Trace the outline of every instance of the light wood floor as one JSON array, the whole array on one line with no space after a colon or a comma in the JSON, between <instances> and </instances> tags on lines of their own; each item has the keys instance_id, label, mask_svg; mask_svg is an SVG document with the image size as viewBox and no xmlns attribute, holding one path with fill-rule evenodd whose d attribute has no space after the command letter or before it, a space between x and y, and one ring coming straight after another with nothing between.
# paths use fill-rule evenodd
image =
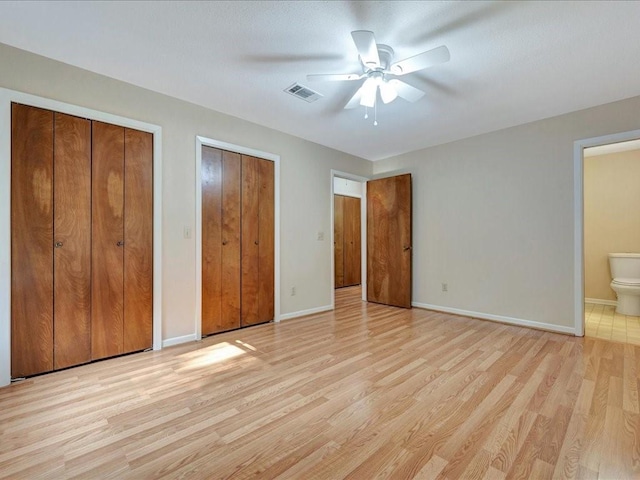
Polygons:
<instances>
[{"instance_id":1,"label":"light wood floor","mask_svg":"<svg viewBox=\"0 0 640 480\"><path fill-rule=\"evenodd\" d=\"M352 288L338 290L335 312L222 334L195 343L124 357L34 378L0 390L0 478L191 478L398 479L606 478L640 478L640 413L639 409L640 347L594 339L583 339L416 309L407 310L362 303Z\"/></svg>"},{"instance_id":2,"label":"light wood floor","mask_svg":"<svg viewBox=\"0 0 640 480\"><path fill-rule=\"evenodd\" d=\"M615 306L610 306L597 304L585 303L585 332L586 336L626 343L631 343L636 345L640 345L640 317L619 314L615 312Z\"/></svg>"}]
</instances>

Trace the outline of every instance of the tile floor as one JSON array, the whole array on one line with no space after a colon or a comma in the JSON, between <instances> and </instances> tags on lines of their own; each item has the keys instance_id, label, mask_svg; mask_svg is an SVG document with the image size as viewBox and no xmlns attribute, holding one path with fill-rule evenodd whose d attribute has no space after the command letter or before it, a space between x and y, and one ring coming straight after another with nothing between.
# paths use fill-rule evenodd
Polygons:
<instances>
[{"instance_id":1,"label":"tile floor","mask_svg":"<svg viewBox=\"0 0 640 480\"><path fill-rule=\"evenodd\" d=\"M585 332L586 336L595 337L608 340L633 344L640 345L640 317L634 316L629 316L617 314L614 306L585 303Z\"/></svg>"}]
</instances>

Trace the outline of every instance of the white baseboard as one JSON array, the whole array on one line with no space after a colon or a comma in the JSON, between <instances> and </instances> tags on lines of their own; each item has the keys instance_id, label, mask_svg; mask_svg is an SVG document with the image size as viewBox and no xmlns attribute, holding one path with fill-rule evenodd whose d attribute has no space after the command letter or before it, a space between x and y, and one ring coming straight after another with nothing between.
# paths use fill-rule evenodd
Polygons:
<instances>
[{"instance_id":1,"label":"white baseboard","mask_svg":"<svg viewBox=\"0 0 640 480\"><path fill-rule=\"evenodd\" d=\"M608 300L589 298L585 298L584 300L586 304L587 303L602 305L613 306L617 306L617 301L612 300Z\"/></svg>"},{"instance_id":2,"label":"white baseboard","mask_svg":"<svg viewBox=\"0 0 640 480\"><path fill-rule=\"evenodd\" d=\"M483 313L447 307L416 302L412 302L412 306L427 309L464 316L494 321L502 323L550 331L575 335L575 329L572 327L568 327L545 323L522 319L511 317Z\"/></svg>"},{"instance_id":3,"label":"white baseboard","mask_svg":"<svg viewBox=\"0 0 640 480\"><path fill-rule=\"evenodd\" d=\"M163 348L189 342L196 340L196 333L183 336L170 338L162 341L162 346Z\"/></svg>"},{"instance_id":4,"label":"white baseboard","mask_svg":"<svg viewBox=\"0 0 640 480\"><path fill-rule=\"evenodd\" d=\"M333 305L327 305L323 306L314 308L280 315L280 320L286 320L305 316L323 312L330 311L334 309Z\"/></svg>"}]
</instances>

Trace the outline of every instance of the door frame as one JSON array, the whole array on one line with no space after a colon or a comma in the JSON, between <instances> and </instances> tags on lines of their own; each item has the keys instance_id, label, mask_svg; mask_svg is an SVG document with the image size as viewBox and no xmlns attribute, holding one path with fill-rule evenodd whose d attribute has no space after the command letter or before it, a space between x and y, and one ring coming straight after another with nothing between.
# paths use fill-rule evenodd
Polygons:
<instances>
[{"instance_id":1,"label":"door frame","mask_svg":"<svg viewBox=\"0 0 640 480\"><path fill-rule=\"evenodd\" d=\"M202 340L202 214L202 146L208 146L232 152L256 157L274 162L274 300L274 322L280 322L280 159L279 155L221 141L203 136L197 135L195 143L196 148L195 177L195 189L196 193L195 212L196 270L195 307L195 341Z\"/></svg>"},{"instance_id":2,"label":"door frame","mask_svg":"<svg viewBox=\"0 0 640 480\"><path fill-rule=\"evenodd\" d=\"M635 130L578 140L574 142L574 309L575 313L574 324L574 335L579 336L584 336L585 325L584 312L584 195L584 159L583 150L587 148L633 140L640 139L640 130Z\"/></svg>"},{"instance_id":3,"label":"door frame","mask_svg":"<svg viewBox=\"0 0 640 480\"><path fill-rule=\"evenodd\" d=\"M331 273L330 286L331 310L335 309L335 259L334 236L334 212L335 208L334 199L334 178L341 178L351 180L362 183L361 210L361 276L362 300L366 302L367 272L367 247L366 243L367 233L366 187L366 183L370 178L357 175L337 170L331 169L330 182L330 243L330 252Z\"/></svg>"},{"instance_id":4,"label":"door frame","mask_svg":"<svg viewBox=\"0 0 640 480\"><path fill-rule=\"evenodd\" d=\"M153 350L162 349L162 161L162 127L157 125L129 118L13 90L0 87L0 154L0 387L10 384L11 377L11 221L11 103L13 102L130 128L153 134L153 304Z\"/></svg>"}]
</instances>

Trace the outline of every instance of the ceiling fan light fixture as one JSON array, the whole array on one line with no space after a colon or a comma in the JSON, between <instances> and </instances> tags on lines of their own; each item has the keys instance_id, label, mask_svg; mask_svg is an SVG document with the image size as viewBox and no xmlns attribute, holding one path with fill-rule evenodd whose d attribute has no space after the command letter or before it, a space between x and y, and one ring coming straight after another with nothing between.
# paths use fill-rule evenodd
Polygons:
<instances>
[{"instance_id":1,"label":"ceiling fan light fixture","mask_svg":"<svg viewBox=\"0 0 640 480\"><path fill-rule=\"evenodd\" d=\"M376 83L372 78L367 78L361 88L361 98L360 105L371 108L375 105L376 98L378 85Z\"/></svg>"},{"instance_id":2,"label":"ceiling fan light fixture","mask_svg":"<svg viewBox=\"0 0 640 480\"><path fill-rule=\"evenodd\" d=\"M385 81L385 82L381 83L379 87L380 89L380 93L383 103L387 104L393 101L397 98L398 94L396 90L392 85Z\"/></svg>"}]
</instances>

